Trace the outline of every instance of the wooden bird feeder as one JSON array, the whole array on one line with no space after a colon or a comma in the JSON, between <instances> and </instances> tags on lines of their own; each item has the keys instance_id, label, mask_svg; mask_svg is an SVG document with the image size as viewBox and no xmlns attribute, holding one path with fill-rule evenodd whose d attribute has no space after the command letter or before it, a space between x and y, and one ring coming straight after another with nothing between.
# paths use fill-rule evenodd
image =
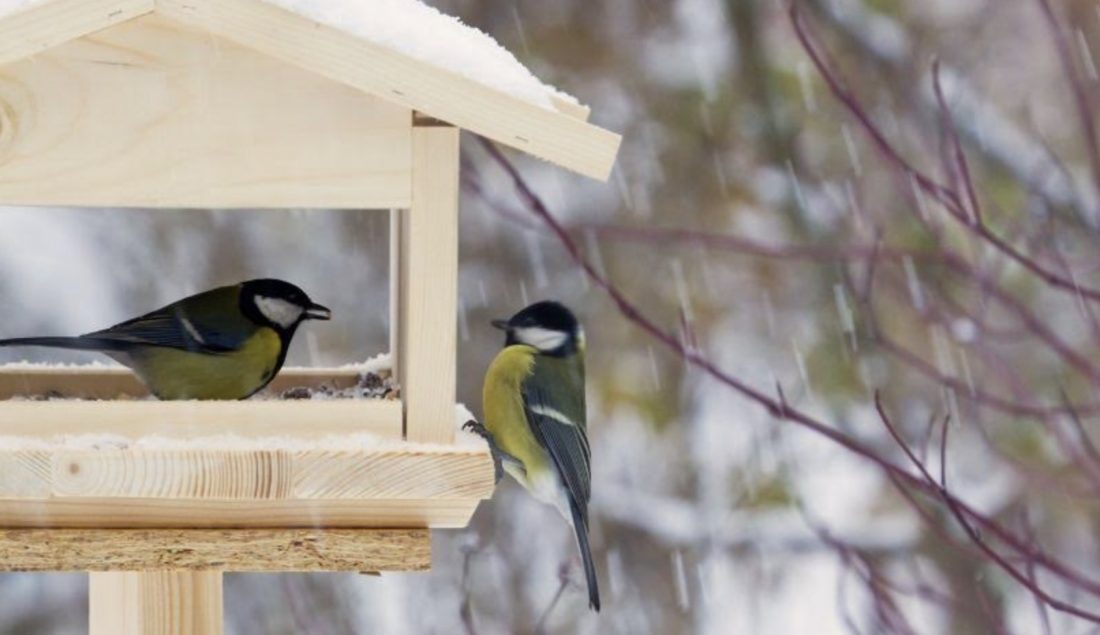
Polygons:
<instances>
[{"instance_id":1,"label":"wooden bird feeder","mask_svg":"<svg viewBox=\"0 0 1100 635\"><path fill-rule=\"evenodd\" d=\"M0 13L0 205L171 208L332 208L391 211L391 348L401 400L192 402L120 401L6 401L0 404L0 437L24 437L28 444L0 450L0 568L13 571L91 571L91 633L220 633L222 629L222 571L420 570L430 567L429 529L465 526L477 505L493 488L492 462L483 443L456 442L456 319L460 128L591 177L607 179L621 139L587 122L588 109L546 89L543 103L342 28L289 10L274 0L37 0ZM52 390L109 398L141 392L140 384L123 369L69 369L0 371L0 397ZM76 449L47 443L58 435L99 433L135 440L152 435L179 440L182 446ZM354 373L332 369L286 370L277 380L283 385L353 382ZM310 445L309 441L367 432L380 440L371 446ZM218 448L200 441L230 432L256 444ZM289 437L296 443L264 445L268 437Z\"/></svg>"}]
</instances>

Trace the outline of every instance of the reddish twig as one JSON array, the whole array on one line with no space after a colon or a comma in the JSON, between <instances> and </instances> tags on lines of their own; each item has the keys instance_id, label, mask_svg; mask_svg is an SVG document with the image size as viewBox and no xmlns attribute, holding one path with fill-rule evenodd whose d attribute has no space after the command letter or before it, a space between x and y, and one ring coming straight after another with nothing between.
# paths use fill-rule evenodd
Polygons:
<instances>
[{"instance_id":1,"label":"reddish twig","mask_svg":"<svg viewBox=\"0 0 1100 635\"><path fill-rule=\"evenodd\" d=\"M797 6L793 5L790 10L790 17L799 41L835 97L857 121L887 160L915 183L923 191L934 198L946 211L972 233L999 252L1051 286L1080 296L1094 302L1100 302L1100 290L1082 286L1075 281L1066 279L1018 250L991 230L977 218L969 218L959 196L952 189L937 182L919 170L904 158L873 122L857 98L846 89L808 33Z\"/></svg>"},{"instance_id":2,"label":"reddish twig","mask_svg":"<svg viewBox=\"0 0 1100 635\"><path fill-rule=\"evenodd\" d=\"M915 456L890 420L881 401L880 396L876 391L875 398L875 406L881 421L910 462L918 471L926 483L939 494L940 498L975 546L988 558L1018 583L1029 591L1045 605L1051 608L1100 625L1100 613L1095 613L1055 598L1033 581L1031 576L1018 570L1006 557L989 545L977 527L972 524L970 519L971 515L961 506L957 498L951 495L946 488L938 484L921 461ZM1030 566L1034 566L1035 560L1025 557Z\"/></svg>"},{"instance_id":3,"label":"reddish twig","mask_svg":"<svg viewBox=\"0 0 1100 635\"><path fill-rule=\"evenodd\" d=\"M830 70L834 66L827 61L827 54L816 45L804 25L797 4L792 4L789 14L797 36L804 49L833 94L849 111L872 140L875 145L882 154L925 192L946 208L959 210L959 201L955 193L949 188L937 182L907 161L893 146L867 113L858 100L844 85L838 76Z\"/></svg>"},{"instance_id":4,"label":"reddish twig","mask_svg":"<svg viewBox=\"0 0 1100 635\"><path fill-rule=\"evenodd\" d=\"M954 163L966 192L972 215L971 221L977 225L983 224L981 209L965 154L963 150L959 136L943 93L940 76L940 66L938 60L933 63L933 83L936 100L941 113L941 126L951 147Z\"/></svg>"},{"instance_id":5,"label":"reddish twig","mask_svg":"<svg viewBox=\"0 0 1100 635\"><path fill-rule=\"evenodd\" d=\"M1059 23L1049 0L1036 0L1051 30L1056 49L1065 75L1070 87L1077 112L1083 131L1094 183L1100 196L1100 145L1097 138L1097 128L1084 84L1081 79L1071 51L1070 45L1066 35Z\"/></svg>"}]
</instances>

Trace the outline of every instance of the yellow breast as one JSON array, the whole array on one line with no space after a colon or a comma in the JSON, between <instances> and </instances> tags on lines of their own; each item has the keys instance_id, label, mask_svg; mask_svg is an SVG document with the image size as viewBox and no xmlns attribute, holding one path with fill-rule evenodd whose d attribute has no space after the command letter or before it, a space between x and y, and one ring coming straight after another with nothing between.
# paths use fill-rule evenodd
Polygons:
<instances>
[{"instance_id":1,"label":"yellow breast","mask_svg":"<svg viewBox=\"0 0 1100 635\"><path fill-rule=\"evenodd\" d=\"M528 475L526 481L514 474L524 485L530 487L535 479L545 474L550 468L550 458L547 453L538 443L529 426L524 409L521 390L523 381L531 374L536 352L531 346L515 345L505 348L498 354L487 371L483 391L483 405L486 427L500 448L520 461Z\"/></svg>"},{"instance_id":2,"label":"yellow breast","mask_svg":"<svg viewBox=\"0 0 1100 635\"><path fill-rule=\"evenodd\" d=\"M282 347L278 334L272 328L259 328L238 350L217 354L197 353L162 347L146 347L131 353L131 365L135 372L158 398L169 400L233 400L245 398L266 385L275 374Z\"/></svg>"}]
</instances>

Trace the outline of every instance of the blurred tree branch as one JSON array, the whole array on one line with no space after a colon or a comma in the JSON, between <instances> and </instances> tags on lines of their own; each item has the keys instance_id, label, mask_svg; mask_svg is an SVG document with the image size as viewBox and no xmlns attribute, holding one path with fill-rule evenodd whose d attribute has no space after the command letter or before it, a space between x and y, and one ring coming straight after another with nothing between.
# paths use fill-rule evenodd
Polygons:
<instances>
[{"instance_id":1,"label":"blurred tree branch","mask_svg":"<svg viewBox=\"0 0 1100 635\"><path fill-rule=\"evenodd\" d=\"M942 69L945 101L960 132L968 142L988 159L1006 170L1028 189L1037 193L1052 207L1070 209L1086 226L1096 229L1100 220L1100 207L1083 196L1070 173L1046 146L1015 123L993 103L985 99L975 87L958 70L946 65ZM921 74L915 52L914 39L902 23L884 14L869 9L862 0L808 0L810 4L847 36L846 42L856 47L866 56L877 61L894 77L912 77ZM917 96L927 115L935 117L941 108L931 90L919 90Z\"/></svg>"}]
</instances>

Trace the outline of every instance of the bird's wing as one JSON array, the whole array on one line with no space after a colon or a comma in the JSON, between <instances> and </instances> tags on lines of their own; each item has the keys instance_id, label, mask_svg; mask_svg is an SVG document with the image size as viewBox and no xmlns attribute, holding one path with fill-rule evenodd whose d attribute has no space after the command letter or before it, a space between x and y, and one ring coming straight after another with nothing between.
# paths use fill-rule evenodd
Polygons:
<instances>
[{"instance_id":1,"label":"bird's wing","mask_svg":"<svg viewBox=\"0 0 1100 635\"><path fill-rule=\"evenodd\" d=\"M255 326L238 311L238 287L222 287L193 296L144 315L102 330L84 335L83 339L167 347L195 352L219 353L237 350L255 330Z\"/></svg>"},{"instance_id":2,"label":"bird's wing","mask_svg":"<svg viewBox=\"0 0 1100 635\"><path fill-rule=\"evenodd\" d=\"M539 356L536 360L531 374L522 384L525 413L535 439L548 451L566 489L570 510L587 580L590 606L598 611L600 607L597 574L588 539L588 504L591 492L590 450L586 432L585 396L583 353L566 358Z\"/></svg>"},{"instance_id":3,"label":"bird's wing","mask_svg":"<svg viewBox=\"0 0 1100 635\"><path fill-rule=\"evenodd\" d=\"M590 452L586 431L583 360L579 355L569 358L540 357L536 362L531 374L522 384L525 413L535 438L549 453L567 490L570 499L587 527L587 506L591 495Z\"/></svg>"}]
</instances>

